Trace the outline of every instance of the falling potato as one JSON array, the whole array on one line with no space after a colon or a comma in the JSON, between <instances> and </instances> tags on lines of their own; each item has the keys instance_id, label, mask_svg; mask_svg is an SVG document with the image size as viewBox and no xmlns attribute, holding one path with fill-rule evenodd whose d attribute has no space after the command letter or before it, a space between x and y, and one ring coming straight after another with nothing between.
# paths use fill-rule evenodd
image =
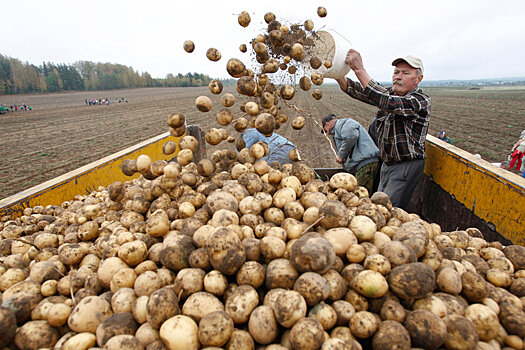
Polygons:
<instances>
[{"instance_id":1,"label":"falling potato","mask_svg":"<svg viewBox=\"0 0 525 350\"><path fill-rule=\"evenodd\" d=\"M317 73L313 73L311 76L311 78L312 82L316 85L322 85L323 83L323 77L322 75Z\"/></svg>"},{"instance_id":2,"label":"falling potato","mask_svg":"<svg viewBox=\"0 0 525 350\"><path fill-rule=\"evenodd\" d=\"M292 128L296 130L298 130L304 127L305 123L306 123L306 119L305 118L301 116L296 116L292 121Z\"/></svg>"},{"instance_id":3,"label":"falling potato","mask_svg":"<svg viewBox=\"0 0 525 350\"><path fill-rule=\"evenodd\" d=\"M302 90L306 91L310 90L311 86L311 81L309 77L307 76L303 76L299 81L299 85Z\"/></svg>"},{"instance_id":4,"label":"falling potato","mask_svg":"<svg viewBox=\"0 0 525 350\"><path fill-rule=\"evenodd\" d=\"M314 24L312 20L306 20L304 23L304 28L309 31L313 30L314 26Z\"/></svg>"},{"instance_id":5,"label":"falling potato","mask_svg":"<svg viewBox=\"0 0 525 350\"><path fill-rule=\"evenodd\" d=\"M327 11L325 7L320 6L319 8L318 6L317 12L318 16L322 18L327 16Z\"/></svg>"},{"instance_id":6,"label":"falling potato","mask_svg":"<svg viewBox=\"0 0 525 350\"><path fill-rule=\"evenodd\" d=\"M205 140L211 145L217 145L223 140L222 135L222 133L216 128L211 128L205 135Z\"/></svg>"},{"instance_id":7,"label":"falling potato","mask_svg":"<svg viewBox=\"0 0 525 350\"><path fill-rule=\"evenodd\" d=\"M210 91L214 94L219 94L222 92L223 88L223 83L218 80L212 80L211 82L210 80L209 87Z\"/></svg>"},{"instance_id":8,"label":"falling potato","mask_svg":"<svg viewBox=\"0 0 525 350\"><path fill-rule=\"evenodd\" d=\"M274 116L268 113L262 113L255 119L254 126L256 129L264 135L271 135L273 132L275 128L275 120Z\"/></svg>"},{"instance_id":9,"label":"falling potato","mask_svg":"<svg viewBox=\"0 0 525 350\"><path fill-rule=\"evenodd\" d=\"M330 68L332 67L332 61L327 60L327 61L324 62L324 66L329 69Z\"/></svg>"},{"instance_id":10,"label":"falling potato","mask_svg":"<svg viewBox=\"0 0 525 350\"><path fill-rule=\"evenodd\" d=\"M267 52L267 45L262 42L254 42L253 47L254 51L258 54L263 54Z\"/></svg>"},{"instance_id":11,"label":"falling potato","mask_svg":"<svg viewBox=\"0 0 525 350\"><path fill-rule=\"evenodd\" d=\"M195 47L194 42L190 40L186 40L183 45L184 50L189 53L192 53L194 51Z\"/></svg>"},{"instance_id":12,"label":"falling potato","mask_svg":"<svg viewBox=\"0 0 525 350\"><path fill-rule=\"evenodd\" d=\"M294 161L295 162L300 160L300 158L299 151L295 148L294 148L289 151L289 156L290 160Z\"/></svg>"},{"instance_id":13,"label":"falling potato","mask_svg":"<svg viewBox=\"0 0 525 350\"><path fill-rule=\"evenodd\" d=\"M230 107L234 105L236 100L234 95L230 93L225 93L221 98L221 103L222 103L224 107Z\"/></svg>"},{"instance_id":14,"label":"falling potato","mask_svg":"<svg viewBox=\"0 0 525 350\"><path fill-rule=\"evenodd\" d=\"M219 124L223 126L227 126L228 125L232 122L233 118L233 113L227 108L223 108L225 109L221 109L216 115L216 119Z\"/></svg>"},{"instance_id":15,"label":"falling potato","mask_svg":"<svg viewBox=\"0 0 525 350\"><path fill-rule=\"evenodd\" d=\"M281 97L286 100L290 100L294 97L295 93L295 89L292 85L286 84L281 88L280 93Z\"/></svg>"},{"instance_id":16,"label":"falling potato","mask_svg":"<svg viewBox=\"0 0 525 350\"><path fill-rule=\"evenodd\" d=\"M314 69L318 69L322 64L321 60L318 57L314 56L310 58L310 66Z\"/></svg>"},{"instance_id":17,"label":"falling potato","mask_svg":"<svg viewBox=\"0 0 525 350\"><path fill-rule=\"evenodd\" d=\"M167 118L167 125L173 128L178 128L185 124L185 117L183 114L179 113L170 113Z\"/></svg>"},{"instance_id":18,"label":"falling potato","mask_svg":"<svg viewBox=\"0 0 525 350\"><path fill-rule=\"evenodd\" d=\"M275 13L274 15L272 12L268 12L264 15L264 19L267 24L268 24L276 19Z\"/></svg>"},{"instance_id":19,"label":"falling potato","mask_svg":"<svg viewBox=\"0 0 525 350\"><path fill-rule=\"evenodd\" d=\"M312 91L312 95L316 100L320 100L322 97L322 93L319 89L315 89Z\"/></svg>"},{"instance_id":20,"label":"falling potato","mask_svg":"<svg viewBox=\"0 0 525 350\"><path fill-rule=\"evenodd\" d=\"M238 19L238 23L243 27L247 27L249 24L251 20L251 18L248 12L247 11L243 11L239 14Z\"/></svg>"},{"instance_id":21,"label":"falling potato","mask_svg":"<svg viewBox=\"0 0 525 350\"><path fill-rule=\"evenodd\" d=\"M234 126L236 131L240 132L244 132L244 131L248 126L249 123L247 119L243 117L239 117L235 122L235 124Z\"/></svg>"},{"instance_id":22,"label":"falling potato","mask_svg":"<svg viewBox=\"0 0 525 350\"><path fill-rule=\"evenodd\" d=\"M210 98L206 96L200 96L196 98L195 103L196 106L199 111L204 112L208 112L212 107L212 102Z\"/></svg>"},{"instance_id":23,"label":"falling potato","mask_svg":"<svg viewBox=\"0 0 525 350\"><path fill-rule=\"evenodd\" d=\"M236 58L231 58L227 63L227 71L232 77L237 78L241 77L241 76L245 75L246 71L246 67L245 66L240 60Z\"/></svg>"},{"instance_id":24,"label":"falling potato","mask_svg":"<svg viewBox=\"0 0 525 350\"><path fill-rule=\"evenodd\" d=\"M220 60L221 56L221 54L218 49L213 48L209 48L206 53L207 58L210 60L215 62L216 61Z\"/></svg>"},{"instance_id":25,"label":"falling potato","mask_svg":"<svg viewBox=\"0 0 525 350\"><path fill-rule=\"evenodd\" d=\"M237 81L236 88L237 92L242 95L249 96L255 96L257 92L257 88L258 84L251 77L247 76L243 76Z\"/></svg>"},{"instance_id":26,"label":"falling potato","mask_svg":"<svg viewBox=\"0 0 525 350\"><path fill-rule=\"evenodd\" d=\"M239 50L244 53L247 52L247 48L246 44L242 44L239 46Z\"/></svg>"},{"instance_id":27,"label":"falling potato","mask_svg":"<svg viewBox=\"0 0 525 350\"><path fill-rule=\"evenodd\" d=\"M290 53L291 57L296 60L298 61L302 61L305 57L305 54L303 45L299 43L295 43L291 46Z\"/></svg>"},{"instance_id":28,"label":"falling potato","mask_svg":"<svg viewBox=\"0 0 525 350\"><path fill-rule=\"evenodd\" d=\"M248 115L252 116L256 116L259 112L259 106L256 102L250 101L245 104L245 110Z\"/></svg>"}]
</instances>

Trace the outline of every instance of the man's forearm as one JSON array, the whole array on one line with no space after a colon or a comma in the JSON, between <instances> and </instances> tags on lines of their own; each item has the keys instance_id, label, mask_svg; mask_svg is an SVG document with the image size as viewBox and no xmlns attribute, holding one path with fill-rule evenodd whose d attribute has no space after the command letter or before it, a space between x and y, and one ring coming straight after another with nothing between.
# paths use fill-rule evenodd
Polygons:
<instances>
[{"instance_id":1,"label":"man's forearm","mask_svg":"<svg viewBox=\"0 0 525 350\"><path fill-rule=\"evenodd\" d=\"M361 84L363 88L367 88L366 87L372 79L369 75L364 68L363 69L355 70L354 71L355 74Z\"/></svg>"}]
</instances>

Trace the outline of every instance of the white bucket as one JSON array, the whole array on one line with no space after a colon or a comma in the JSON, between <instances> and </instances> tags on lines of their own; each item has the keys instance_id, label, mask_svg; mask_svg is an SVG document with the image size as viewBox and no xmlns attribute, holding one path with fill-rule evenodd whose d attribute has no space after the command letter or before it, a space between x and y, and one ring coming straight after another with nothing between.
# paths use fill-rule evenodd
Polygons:
<instances>
[{"instance_id":1,"label":"white bucket","mask_svg":"<svg viewBox=\"0 0 525 350\"><path fill-rule=\"evenodd\" d=\"M336 32L328 29L329 30L320 31L316 32L309 38L313 40L313 45L306 58L303 62L305 62L305 71L310 74L315 72L320 74L327 78L332 78L336 79L344 77L350 71L350 67L345 62L346 57L348 52L351 48L351 43ZM317 69L310 68L309 59L314 56L315 56L321 60L321 62L330 61L332 62L332 67L328 69L323 64Z\"/></svg>"}]
</instances>

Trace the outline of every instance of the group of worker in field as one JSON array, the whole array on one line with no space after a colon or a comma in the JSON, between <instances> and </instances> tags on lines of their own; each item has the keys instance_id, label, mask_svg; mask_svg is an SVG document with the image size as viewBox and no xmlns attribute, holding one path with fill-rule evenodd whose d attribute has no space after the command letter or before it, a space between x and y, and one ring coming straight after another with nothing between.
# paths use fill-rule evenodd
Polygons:
<instances>
[{"instance_id":1,"label":"group of worker in field","mask_svg":"<svg viewBox=\"0 0 525 350\"><path fill-rule=\"evenodd\" d=\"M347 54L345 61L355 73L358 82L345 77L336 80L343 92L355 99L375 106L379 109L368 130L351 118L338 118L331 113L322 119L323 132L332 137L337 151L336 160L345 170L355 175L359 185L366 187L370 194L377 190L388 194L393 205L402 208L407 207L413 192L423 172L425 161L425 142L429 124L431 99L417 87L423 78L423 63L418 57L408 56L396 59L391 63L395 67L392 79L393 87L386 88L370 77L364 67L361 56L356 50L350 49ZM282 136L273 138L269 144L271 154L272 148L289 147L296 147ZM247 147L262 139L253 136L251 131L247 136L243 136ZM280 152L278 159L281 164L290 162L286 152Z\"/></svg>"},{"instance_id":2,"label":"group of worker in field","mask_svg":"<svg viewBox=\"0 0 525 350\"><path fill-rule=\"evenodd\" d=\"M93 99L85 99L85 104L90 106L95 105L110 105L110 99L106 98L102 98L98 99L97 98ZM126 103L129 101L123 97L115 100L115 103Z\"/></svg>"},{"instance_id":3,"label":"group of worker in field","mask_svg":"<svg viewBox=\"0 0 525 350\"><path fill-rule=\"evenodd\" d=\"M8 106L5 104L0 105L0 106L2 109L3 110L11 112L24 111L28 111L33 109L32 106L29 105L24 103L25 104L15 104Z\"/></svg>"}]
</instances>

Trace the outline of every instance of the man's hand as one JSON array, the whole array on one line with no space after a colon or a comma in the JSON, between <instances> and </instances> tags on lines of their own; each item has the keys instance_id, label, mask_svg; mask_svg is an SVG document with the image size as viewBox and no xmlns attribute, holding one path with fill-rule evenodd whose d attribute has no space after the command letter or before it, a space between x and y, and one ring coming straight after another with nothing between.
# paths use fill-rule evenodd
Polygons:
<instances>
[{"instance_id":1,"label":"man's hand","mask_svg":"<svg viewBox=\"0 0 525 350\"><path fill-rule=\"evenodd\" d=\"M372 79L366 71L364 67L360 53L353 49L350 49L347 54L345 61L354 72L356 76L360 82L364 89Z\"/></svg>"},{"instance_id":2,"label":"man's hand","mask_svg":"<svg viewBox=\"0 0 525 350\"><path fill-rule=\"evenodd\" d=\"M341 157L337 156L336 159L337 163L339 164L343 164L343 159Z\"/></svg>"},{"instance_id":3,"label":"man's hand","mask_svg":"<svg viewBox=\"0 0 525 350\"><path fill-rule=\"evenodd\" d=\"M353 49L350 49L347 54L345 61L350 67L353 71L365 69L364 68L362 60L360 53Z\"/></svg>"}]
</instances>

